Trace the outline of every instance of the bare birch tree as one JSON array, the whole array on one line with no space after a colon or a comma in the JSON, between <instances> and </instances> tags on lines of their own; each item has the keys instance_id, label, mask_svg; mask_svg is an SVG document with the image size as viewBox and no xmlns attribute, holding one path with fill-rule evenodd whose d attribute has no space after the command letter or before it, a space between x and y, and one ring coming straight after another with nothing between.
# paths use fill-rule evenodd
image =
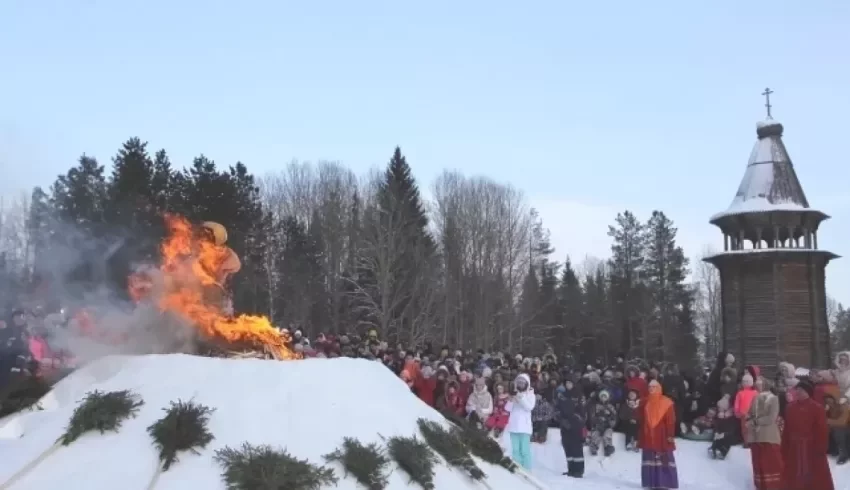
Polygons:
<instances>
[{"instance_id":1,"label":"bare birch tree","mask_svg":"<svg viewBox=\"0 0 850 490\"><path fill-rule=\"evenodd\" d=\"M695 303L697 326L704 342L705 358L712 359L722 350L722 318L721 289L719 272L716 267L702 260L716 253L711 247L705 247L701 255L694 263L694 277L697 293Z\"/></svg>"}]
</instances>

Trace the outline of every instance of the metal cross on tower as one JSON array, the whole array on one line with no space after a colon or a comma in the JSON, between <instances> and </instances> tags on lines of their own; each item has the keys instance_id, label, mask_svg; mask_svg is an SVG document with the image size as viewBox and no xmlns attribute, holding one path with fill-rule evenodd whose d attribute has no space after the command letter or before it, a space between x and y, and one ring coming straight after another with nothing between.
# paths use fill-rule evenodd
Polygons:
<instances>
[{"instance_id":1,"label":"metal cross on tower","mask_svg":"<svg viewBox=\"0 0 850 490\"><path fill-rule=\"evenodd\" d=\"M772 107L770 103L770 95L775 92L768 88L766 88L764 92L760 95L762 95L766 97L766 102L765 106L767 110L767 117L768 119L772 119L771 110Z\"/></svg>"}]
</instances>

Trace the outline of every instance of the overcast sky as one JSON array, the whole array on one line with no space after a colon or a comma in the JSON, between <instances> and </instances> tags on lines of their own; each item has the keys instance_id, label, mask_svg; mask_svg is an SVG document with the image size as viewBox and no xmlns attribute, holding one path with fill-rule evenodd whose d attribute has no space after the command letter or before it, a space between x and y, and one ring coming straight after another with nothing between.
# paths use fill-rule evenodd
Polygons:
<instances>
[{"instance_id":1,"label":"overcast sky","mask_svg":"<svg viewBox=\"0 0 850 490\"><path fill-rule=\"evenodd\" d=\"M557 257L608 256L610 244L606 229L618 211L631 208L644 220L654 208L663 210L677 223L687 254L696 257L705 245L722 246L721 234L706 221L731 203L755 139L755 123L764 117L763 89L773 88L774 116L786 126L785 141L811 204L834 216L822 228L818 245L843 255L850 244L850 167L843 153L850 87L850 2L747 1L681 2L358 1L199 1L12 0L0 3L0 195L9 196L38 185L48 185L84 152L106 164L124 140L138 135L155 149L165 148L181 167L202 152L222 165L241 160L258 176L279 169L291 160L338 160L361 173L388 160L395 145L400 145L425 189L444 167L487 176L522 188L552 231ZM834 262L828 269L828 291L840 301L850 302L850 258Z\"/></svg>"}]
</instances>

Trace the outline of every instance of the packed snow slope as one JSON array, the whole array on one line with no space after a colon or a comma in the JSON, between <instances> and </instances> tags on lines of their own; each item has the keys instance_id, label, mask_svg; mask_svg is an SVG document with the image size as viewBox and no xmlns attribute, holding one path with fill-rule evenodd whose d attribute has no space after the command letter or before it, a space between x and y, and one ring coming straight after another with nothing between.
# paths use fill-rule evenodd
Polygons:
<instances>
[{"instance_id":1,"label":"packed snow slope","mask_svg":"<svg viewBox=\"0 0 850 490\"><path fill-rule=\"evenodd\" d=\"M562 475L566 470L566 463L561 445L559 431L551 428L546 444L532 444L534 476L553 490L567 489L580 490L641 489L641 475L640 453L627 452L623 448L625 444L624 437L620 434L614 435L615 454L608 458L592 457L585 447L586 469L584 479L576 480ZM733 447L726 459L722 461L710 460L707 453L708 442L689 441L678 439L675 455L678 469L679 488L685 490L753 490L750 452L740 447ZM850 490L850 468L834 465L834 458L829 459L836 490ZM503 439L503 447L507 441Z\"/></svg>"},{"instance_id":2,"label":"packed snow slope","mask_svg":"<svg viewBox=\"0 0 850 490\"><path fill-rule=\"evenodd\" d=\"M404 383L378 362L350 359L318 359L282 362L247 359L243 360L216 359L177 354L104 358L85 366L60 382L41 402L42 410L13 415L0 423L0 484L50 447L62 433L74 409L86 393L96 389L104 391L133 390L146 402L137 418L126 421L119 433L87 434L69 446L60 448L29 474L12 486L13 490L60 488L84 488L88 490L143 489L158 466L158 458L146 428L161 417L171 401L191 399L216 409L208 425L216 439L199 455L181 453L178 463L160 477L155 490L182 490L188 488L224 489L220 468L213 461L213 452L226 446L238 447L245 442L283 447L295 456L323 465L323 455L334 451L346 436L358 438L364 443L381 442L381 437L418 435L417 418L444 420L442 416L412 395ZM488 476L486 483L494 490L529 490L537 487L502 468L477 461ZM458 490L484 487L441 463L436 472L435 488ZM407 476L393 465L389 490L410 489ZM338 490L358 490L358 483L337 466L332 466L340 478Z\"/></svg>"}]
</instances>

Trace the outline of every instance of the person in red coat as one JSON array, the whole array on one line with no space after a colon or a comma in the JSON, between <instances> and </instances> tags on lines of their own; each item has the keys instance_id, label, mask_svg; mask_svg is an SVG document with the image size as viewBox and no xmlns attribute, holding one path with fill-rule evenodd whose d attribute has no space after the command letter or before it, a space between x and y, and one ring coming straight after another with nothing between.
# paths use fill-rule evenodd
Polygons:
<instances>
[{"instance_id":1,"label":"person in red coat","mask_svg":"<svg viewBox=\"0 0 850 490\"><path fill-rule=\"evenodd\" d=\"M675 448L674 440L676 429L675 409L673 401L662 394L661 384L656 380L652 380L648 385L649 394L642 403L639 420L638 445L642 452L641 487L649 489L678 489L678 476L674 454Z\"/></svg>"},{"instance_id":2,"label":"person in red coat","mask_svg":"<svg viewBox=\"0 0 850 490\"><path fill-rule=\"evenodd\" d=\"M437 386L437 380L433 373L433 369L429 366L425 366L420 371L418 376L414 380L413 390L418 397L425 403L431 407L435 407L435 393Z\"/></svg>"},{"instance_id":3,"label":"person in red coat","mask_svg":"<svg viewBox=\"0 0 850 490\"><path fill-rule=\"evenodd\" d=\"M803 378L795 388L795 400L787 405L785 413L785 427L781 444L785 475L783 481L787 490L835 490L827 458L828 440L829 434L824 407L813 399L814 387L811 381Z\"/></svg>"},{"instance_id":4,"label":"person in red coat","mask_svg":"<svg viewBox=\"0 0 850 490\"><path fill-rule=\"evenodd\" d=\"M639 399L645 399L649 393L647 381L640 376L640 371L638 367L634 365L630 365L626 367L626 391L635 391L638 393Z\"/></svg>"}]
</instances>

